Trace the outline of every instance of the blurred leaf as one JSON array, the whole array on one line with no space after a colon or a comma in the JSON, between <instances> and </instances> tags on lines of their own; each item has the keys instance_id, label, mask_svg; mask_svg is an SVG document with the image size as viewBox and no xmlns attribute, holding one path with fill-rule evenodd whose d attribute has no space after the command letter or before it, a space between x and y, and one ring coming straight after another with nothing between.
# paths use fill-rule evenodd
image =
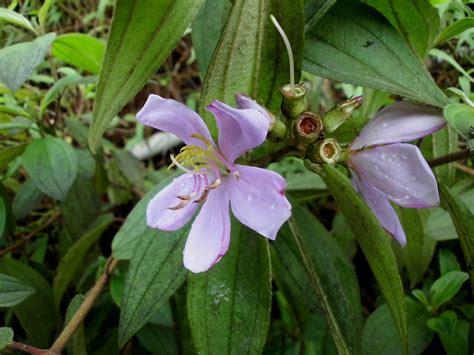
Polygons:
<instances>
[{"instance_id":1,"label":"blurred leaf","mask_svg":"<svg viewBox=\"0 0 474 355\"><path fill-rule=\"evenodd\" d=\"M39 347L45 348L50 345L50 339L56 329L56 324L58 317L53 301L53 297L50 285L39 273L30 267L16 260L4 258L0 260L0 273L13 277L34 289L35 293L31 295L21 303L11 308L18 319L28 338L32 345Z\"/></svg>"},{"instance_id":2,"label":"blurred leaf","mask_svg":"<svg viewBox=\"0 0 474 355\"><path fill-rule=\"evenodd\" d=\"M66 63L78 68L89 72L93 74L98 74L102 63L105 51L105 44L100 40L89 35L80 33L69 33L60 36L55 39L52 45L52 55Z\"/></svg>"},{"instance_id":3,"label":"blurred leaf","mask_svg":"<svg viewBox=\"0 0 474 355\"><path fill-rule=\"evenodd\" d=\"M446 333L451 335L455 332L456 325L458 318L454 311L449 310L442 313L437 317L430 319L427 323L430 329L436 332L441 333Z\"/></svg>"},{"instance_id":4,"label":"blurred leaf","mask_svg":"<svg viewBox=\"0 0 474 355\"><path fill-rule=\"evenodd\" d=\"M153 324L147 324L137 333L137 337L140 342L149 353L155 353L159 350L160 353L168 355L178 355L179 353L176 338L173 329L171 328Z\"/></svg>"},{"instance_id":5,"label":"blurred leaf","mask_svg":"<svg viewBox=\"0 0 474 355\"><path fill-rule=\"evenodd\" d=\"M97 221L94 222L94 226L81 237L68 251L61 260L57 268L53 283L53 292L55 304L58 309L64 292L76 273L77 269L81 266L88 251L97 241L103 233L113 221L113 214L107 214L99 217Z\"/></svg>"},{"instance_id":6,"label":"blurred leaf","mask_svg":"<svg viewBox=\"0 0 474 355\"><path fill-rule=\"evenodd\" d=\"M264 347L269 326L271 302L271 285L270 262L268 244L264 237L257 234L233 219L231 225L230 247L226 254L219 263L207 272L195 274L189 273L188 278L187 299L188 317L194 343L197 353L208 354L227 354L233 352L237 354L260 354Z\"/></svg>"},{"instance_id":7,"label":"blurred leaf","mask_svg":"<svg viewBox=\"0 0 474 355\"><path fill-rule=\"evenodd\" d=\"M394 254L391 245L391 238L380 225L376 217L359 195L353 188L351 183L346 176L335 167L328 164L322 165L321 175L331 193L335 198L355 236L365 256L381 290L386 300L395 322L404 348L406 349L408 345L407 340L407 319L404 298L403 288Z\"/></svg>"},{"instance_id":8,"label":"blurred leaf","mask_svg":"<svg viewBox=\"0 0 474 355\"><path fill-rule=\"evenodd\" d=\"M0 198L0 241L3 241L4 233L6 229L7 221L7 207L4 199L1 195Z\"/></svg>"},{"instance_id":9,"label":"blurred leaf","mask_svg":"<svg viewBox=\"0 0 474 355\"><path fill-rule=\"evenodd\" d=\"M440 249L438 254L439 262L439 266L441 275L445 275L447 273L451 271L461 271L461 268L459 263L456 257L453 253L448 250L444 249Z\"/></svg>"},{"instance_id":10,"label":"blurred leaf","mask_svg":"<svg viewBox=\"0 0 474 355\"><path fill-rule=\"evenodd\" d=\"M14 11L4 8L0 8L0 22L2 21L22 27L31 31L36 34L37 34L37 32L29 21L22 15Z\"/></svg>"},{"instance_id":11,"label":"blurred leaf","mask_svg":"<svg viewBox=\"0 0 474 355\"><path fill-rule=\"evenodd\" d=\"M26 180L21 186L15 197L13 201L12 208L14 216L18 220L22 219L29 215L34 209L36 209L44 196L44 195L36 186L31 180Z\"/></svg>"},{"instance_id":12,"label":"blurred leaf","mask_svg":"<svg viewBox=\"0 0 474 355\"><path fill-rule=\"evenodd\" d=\"M474 108L461 104L448 104L444 109L444 115L450 126L460 135L467 141L471 149L474 150Z\"/></svg>"},{"instance_id":13,"label":"blurred leaf","mask_svg":"<svg viewBox=\"0 0 474 355\"><path fill-rule=\"evenodd\" d=\"M4 274L0 274L0 307L11 307L19 304L31 295L35 293L35 289L19 280L13 277Z\"/></svg>"},{"instance_id":14,"label":"blurred leaf","mask_svg":"<svg viewBox=\"0 0 474 355\"><path fill-rule=\"evenodd\" d=\"M466 321L457 319L456 313L452 311L444 311L439 317L430 319L427 324L430 328L438 333L445 350L448 355L468 354L468 341L469 325Z\"/></svg>"},{"instance_id":15,"label":"blurred leaf","mask_svg":"<svg viewBox=\"0 0 474 355\"><path fill-rule=\"evenodd\" d=\"M46 21L49 10L55 0L45 0L38 12L38 19L40 27L43 33L44 31L45 33L46 25Z\"/></svg>"},{"instance_id":16,"label":"blurred leaf","mask_svg":"<svg viewBox=\"0 0 474 355\"><path fill-rule=\"evenodd\" d=\"M77 156L78 164L77 176L81 178L88 179L93 179L95 174L96 166L96 162L95 160L88 150L80 149L74 149Z\"/></svg>"},{"instance_id":17,"label":"blurred leaf","mask_svg":"<svg viewBox=\"0 0 474 355\"><path fill-rule=\"evenodd\" d=\"M439 131L431 135L431 142L432 146L433 158L444 156L450 153L457 151L458 141L458 137L456 133L451 127L447 126ZM456 169L454 163L450 163L435 167L433 170L438 180L438 182L449 185L453 184L455 179Z\"/></svg>"},{"instance_id":18,"label":"blurred leaf","mask_svg":"<svg viewBox=\"0 0 474 355\"><path fill-rule=\"evenodd\" d=\"M469 29L474 27L474 17L467 17L465 18L461 18L448 26L439 34L436 40L436 46Z\"/></svg>"},{"instance_id":19,"label":"blurred leaf","mask_svg":"<svg viewBox=\"0 0 474 355\"><path fill-rule=\"evenodd\" d=\"M278 88L289 82L288 57L284 44L277 31L270 19L270 14L274 15L286 33L290 41L295 59L295 71L296 81L300 78L303 41L303 0L297 0L290 2L286 0L235 0L221 37L212 57L203 85L199 111L209 127L212 134L216 136L216 126L212 115L204 108L214 100L220 100L232 105L235 93L243 93L252 97L272 111L278 112L282 98Z\"/></svg>"},{"instance_id":20,"label":"blurred leaf","mask_svg":"<svg viewBox=\"0 0 474 355\"><path fill-rule=\"evenodd\" d=\"M3 352L5 348L13 342L14 333L12 328L6 327L0 327L0 351Z\"/></svg>"},{"instance_id":21,"label":"blurred leaf","mask_svg":"<svg viewBox=\"0 0 474 355\"><path fill-rule=\"evenodd\" d=\"M465 204L444 185L440 185L441 199L442 206L449 212L458 235L466 264L469 271L472 295L474 293L474 271L473 267L474 263L474 221L473 214Z\"/></svg>"},{"instance_id":22,"label":"blurred leaf","mask_svg":"<svg viewBox=\"0 0 474 355\"><path fill-rule=\"evenodd\" d=\"M464 69L452 56L445 52L435 48L434 48L429 51L430 56L433 56L440 60L448 62L450 65L454 67L457 71L465 76L471 83L474 82L474 78L470 76L470 74L466 71Z\"/></svg>"},{"instance_id":23,"label":"blurred leaf","mask_svg":"<svg viewBox=\"0 0 474 355\"><path fill-rule=\"evenodd\" d=\"M362 310L360 302L358 282L352 265L337 243L316 218L304 208L293 202L292 218L281 230L277 239L272 245L272 260L278 261L274 265L277 279L283 283L296 306L300 307L304 304L311 304L316 303L321 309L326 318L338 352L342 354L349 354L360 353L361 348L362 322Z\"/></svg>"},{"instance_id":24,"label":"blurred leaf","mask_svg":"<svg viewBox=\"0 0 474 355\"><path fill-rule=\"evenodd\" d=\"M143 87L153 74L163 63L197 13L204 0L118 0L115 5L115 11L109 36L104 61L100 74L93 114L93 119L89 134L89 144L92 151L96 150L109 123L125 104Z\"/></svg>"},{"instance_id":25,"label":"blurred leaf","mask_svg":"<svg viewBox=\"0 0 474 355\"><path fill-rule=\"evenodd\" d=\"M373 7L383 14L418 55L420 58L424 58L429 50L433 47L433 43L439 31L440 25L440 20L437 9L432 6L429 0L362 0L367 4Z\"/></svg>"},{"instance_id":26,"label":"blurred leaf","mask_svg":"<svg viewBox=\"0 0 474 355\"><path fill-rule=\"evenodd\" d=\"M343 214L341 213L336 213L333 220L332 224L331 233L347 256L348 256L349 260L353 259L357 252L357 246L355 237L347 223Z\"/></svg>"},{"instance_id":27,"label":"blurred leaf","mask_svg":"<svg viewBox=\"0 0 474 355\"><path fill-rule=\"evenodd\" d=\"M121 172L129 182L131 184L138 187L139 189L143 189L144 177L144 168L143 164L128 151L123 149L115 149L112 151L114 157Z\"/></svg>"},{"instance_id":28,"label":"blurred leaf","mask_svg":"<svg viewBox=\"0 0 474 355\"><path fill-rule=\"evenodd\" d=\"M193 47L196 53L196 57L201 75L202 79L206 76L207 70L214 51L223 32L224 27L232 6L231 1L229 0L222 0L218 1L212 0L206 0L204 5L201 8L192 24L192 39Z\"/></svg>"},{"instance_id":29,"label":"blurred leaf","mask_svg":"<svg viewBox=\"0 0 474 355\"><path fill-rule=\"evenodd\" d=\"M369 316L365 325L363 340L363 355L398 354L404 353L397 331L395 324L388 308L385 303ZM424 306L417 303L407 296L405 299L407 310L408 331L409 335L408 340L408 354L421 354L431 344L433 337L433 333L426 324L432 315Z\"/></svg>"},{"instance_id":30,"label":"blurred leaf","mask_svg":"<svg viewBox=\"0 0 474 355\"><path fill-rule=\"evenodd\" d=\"M430 302L435 311L441 306L452 299L460 290L464 282L470 278L466 272L458 271L450 271L442 276L433 283L430 290Z\"/></svg>"},{"instance_id":31,"label":"blurred leaf","mask_svg":"<svg viewBox=\"0 0 474 355\"><path fill-rule=\"evenodd\" d=\"M148 228L141 233L133 235L138 239L131 258L129 270L126 277L125 286L122 301L119 328L119 346L122 347L137 331L141 329L168 300L173 293L182 285L186 276L186 270L182 264L182 254L189 228L184 228L174 232L164 232ZM141 213L141 220L145 223L145 213Z\"/></svg>"},{"instance_id":32,"label":"blurred leaf","mask_svg":"<svg viewBox=\"0 0 474 355\"><path fill-rule=\"evenodd\" d=\"M0 82L3 82L8 88L14 92L18 90L31 75L36 67L42 63L51 43L54 39L56 35L54 33L50 33L37 38L33 41L16 44L0 49Z\"/></svg>"},{"instance_id":33,"label":"blurred leaf","mask_svg":"<svg viewBox=\"0 0 474 355\"><path fill-rule=\"evenodd\" d=\"M360 85L401 95L414 100L441 107L448 103L448 99L438 87L416 55L387 21L373 9L363 4L342 1L336 3L306 36L303 67L307 71L326 78L356 85Z\"/></svg>"},{"instance_id":34,"label":"blurred leaf","mask_svg":"<svg viewBox=\"0 0 474 355\"><path fill-rule=\"evenodd\" d=\"M305 22L304 29L305 33L312 29L316 23L320 20L336 1L337 0L304 0L304 14Z\"/></svg>"},{"instance_id":35,"label":"blurred leaf","mask_svg":"<svg viewBox=\"0 0 474 355\"><path fill-rule=\"evenodd\" d=\"M87 147L87 140L88 128L76 118L70 118L66 117L65 120L66 125L69 136L70 135L83 147Z\"/></svg>"},{"instance_id":36,"label":"blurred leaf","mask_svg":"<svg viewBox=\"0 0 474 355\"><path fill-rule=\"evenodd\" d=\"M27 144L19 144L19 145L8 147L5 148L0 150L0 168L3 168L7 166L11 161L17 157L22 154L27 146Z\"/></svg>"},{"instance_id":37,"label":"blurred leaf","mask_svg":"<svg viewBox=\"0 0 474 355\"><path fill-rule=\"evenodd\" d=\"M31 180L36 186L40 190L47 195L59 200L64 200L69 189L75 180L77 172L77 157L72 147L62 139L48 136L46 138L38 139L32 142L26 149L22 157L22 164L26 170Z\"/></svg>"},{"instance_id":38,"label":"blurred leaf","mask_svg":"<svg viewBox=\"0 0 474 355\"><path fill-rule=\"evenodd\" d=\"M286 191L311 190L320 190L327 189L323 181L318 175L311 172L305 167L303 161L300 159L292 157L288 157L280 161L272 163L267 167L270 170L277 172L284 177L287 183Z\"/></svg>"},{"instance_id":39,"label":"blurred leaf","mask_svg":"<svg viewBox=\"0 0 474 355\"><path fill-rule=\"evenodd\" d=\"M67 353L71 355L87 355L86 345L86 341L84 333L84 325L85 324L81 323L73 334L68 342L67 347ZM67 308L65 320L64 324L68 324L81 305L84 300L85 296L78 294L72 299Z\"/></svg>"}]
</instances>

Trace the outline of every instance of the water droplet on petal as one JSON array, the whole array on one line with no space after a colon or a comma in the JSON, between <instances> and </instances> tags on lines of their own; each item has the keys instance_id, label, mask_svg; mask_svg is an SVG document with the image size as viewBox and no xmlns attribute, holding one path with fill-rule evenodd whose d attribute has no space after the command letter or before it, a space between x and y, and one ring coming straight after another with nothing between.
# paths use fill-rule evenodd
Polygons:
<instances>
[{"instance_id":1,"label":"water droplet on petal","mask_svg":"<svg viewBox=\"0 0 474 355\"><path fill-rule=\"evenodd\" d=\"M190 256L187 258L191 261L196 261L196 257L192 256Z\"/></svg>"},{"instance_id":2,"label":"water droplet on petal","mask_svg":"<svg viewBox=\"0 0 474 355\"><path fill-rule=\"evenodd\" d=\"M382 126L384 128L385 128L389 125L387 123L383 123Z\"/></svg>"},{"instance_id":3,"label":"water droplet on petal","mask_svg":"<svg viewBox=\"0 0 474 355\"><path fill-rule=\"evenodd\" d=\"M404 199L408 199L411 197L408 195L404 195Z\"/></svg>"},{"instance_id":4,"label":"water droplet on petal","mask_svg":"<svg viewBox=\"0 0 474 355\"><path fill-rule=\"evenodd\" d=\"M276 208L275 204L272 204L270 207L271 210L274 210Z\"/></svg>"},{"instance_id":5,"label":"water droplet on petal","mask_svg":"<svg viewBox=\"0 0 474 355\"><path fill-rule=\"evenodd\" d=\"M385 160L387 158L387 154L386 153L382 153L380 157L381 157L382 160Z\"/></svg>"},{"instance_id":6,"label":"water droplet on petal","mask_svg":"<svg viewBox=\"0 0 474 355\"><path fill-rule=\"evenodd\" d=\"M393 154L392 155L393 158L398 158L398 154L395 153Z\"/></svg>"},{"instance_id":7,"label":"water droplet on petal","mask_svg":"<svg viewBox=\"0 0 474 355\"><path fill-rule=\"evenodd\" d=\"M401 163L397 163L397 165L396 163L397 167L401 167Z\"/></svg>"},{"instance_id":8,"label":"water droplet on petal","mask_svg":"<svg viewBox=\"0 0 474 355\"><path fill-rule=\"evenodd\" d=\"M392 162L393 160L393 159L389 157L388 160L388 162Z\"/></svg>"},{"instance_id":9,"label":"water droplet on petal","mask_svg":"<svg viewBox=\"0 0 474 355\"><path fill-rule=\"evenodd\" d=\"M408 158L408 156L406 154L402 154L401 157L403 160L407 160Z\"/></svg>"},{"instance_id":10,"label":"water droplet on petal","mask_svg":"<svg viewBox=\"0 0 474 355\"><path fill-rule=\"evenodd\" d=\"M250 201L248 202L252 201L253 198L252 195L248 194L250 195L247 195L247 201Z\"/></svg>"},{"instance_id":11,"label":"water droplet on petal","mask_svg":"<svg viewBox=\"0 0 474 355\"><path fill-rule=\"evenodd\" d=\"M410 181L414 181L413 182L418 180L418 178L414 175L413 174L410 178Z\"/></svg>"}]
</instances>

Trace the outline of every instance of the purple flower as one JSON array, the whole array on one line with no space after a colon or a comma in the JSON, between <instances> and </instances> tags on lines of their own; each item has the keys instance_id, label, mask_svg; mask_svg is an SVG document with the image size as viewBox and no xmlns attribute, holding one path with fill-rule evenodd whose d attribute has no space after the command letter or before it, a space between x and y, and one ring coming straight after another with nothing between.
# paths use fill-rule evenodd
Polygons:
<instances>
[{"instance_id":1,"label":"purple flower","mask_svg":"<svg viewBox=\"0 0 474 355\"><path fill-rule=\"evenodd\" d=\"M238 110L216 100L206 108L215 116L218 129L218 146L214 143L207 127L201 117L181 103L170 99L164 99L156 95L150 95L145 105L137 115L137 119L144 124L177 135L186 145L176 157L172 157L173 164L186 172L157 194L149 203L147 211L147 222L150 227L171 231L180 229L189 221L198 207L202 202L202 208L193 223L184 250L184 266L192 272L202 272L207 270L219 261L228 249L230 236L230 218L229 203L235 217L245 225L273 241L280 227L291 216L291 206L285 196L286 181L278 174L264 169L236 164L236 159L264 142L272 119L265 109L249 98L243 95L236 95Z\"/></svg>"},{"instance_id":2,"label":"purple flower","mask_svg":"<svg viewBox=\"0 0 474 355\"><path fill-rule=\"evenodd\" d=\"M380 111L364 128L356 139L351 143L348 165L351 172L353 184L356 189L364 198L379 220L381 224L403 247L406 243L406 237L396 213L389 200L403 207L410 208L418 208L433 207L439 205L439 197L436 180L431 170L417 146L404 143L429 135L445 126L446 122L437 110L424 106L412 104L408 102L397 102Z\"/></svg>"}]
</instances>

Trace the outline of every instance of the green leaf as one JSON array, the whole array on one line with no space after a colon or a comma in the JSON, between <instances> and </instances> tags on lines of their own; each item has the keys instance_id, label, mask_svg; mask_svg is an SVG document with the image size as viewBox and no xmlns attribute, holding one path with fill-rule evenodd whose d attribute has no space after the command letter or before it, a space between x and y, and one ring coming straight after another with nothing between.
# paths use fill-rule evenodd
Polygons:
<instances>
[{"instance_id":1,"label":"green leaf","mask_svg":"<svg viewBox=\"0 0 474 355\"><path fill-rule=\"evenodd\" d=\"M439 253L438 254L439 262L439 266L441 275L443 275L451 271L461 271L461 268L459 263L456 257L451 251L444 249L440 249Z\"/></svg>"},{"instance_id":2,"label":"green leaf","mask_svg":"<svg viewBox=\"0 0 474 355\"><path fill-rule=\"evenodd\" d=\"M430 159L440 157L454 152L458 150L458 135L451 127L447 126L446 127L428 137L425 137L422 144L422 150L426 159ZM439 165L433 169L438 182L450 185L454 183L456 173L456 169L454 163Z\"/></svg>"},{"instance_id":3,"label":"green leaf","mask_svg":"<svg viewBox=\"0 0 474 355\"><path fill-rule=\"evenodd\" d=\"M303 0L297 0L290 2L283 0L235 0L222 35L209 66L203 85L199 111L209 127L212 134L216 136L216 128L213 116L204 109L214 100L220 100L232 105L235 93L244 93L255 99L270 110L275 112L279 110L281 99L279 87L289 82L289 71L288 58L284 44L270 19L270 14L274 15L286 33L292 46L295 59L296 81L300 77L303 40Z\"/></svg>"},{"instance_id":4,"label":"green leaf","mask_svg":"<svg viewBox=\"0 0 474 355\"><path fill-rule=\"evenodd\" d=\"M437 9L432 6L429 0L362 0L367 4L373 7L383 14L406 41L419 56L420 58L424 58L433 45L433 43L439 31L440 24L440 20Z\"/></svg>"},{"instance_id":5,"label":"green leaf","mask_svg":"<svg viewBox=\"0 0 474 355\"><path fill-rule=\"evenodd\" d=\"M266 168L276 172L284 177L287 184L286 191L316 190L325 190L326 186L322 180L318 175L307 170L302 160L294 157L289 157L280 161L272 163Z\"/></svg>"},{"instance_id":6,"label":"green leaf","mask_svg":"<svg viewBox=\"0 0 474 355\"><path fill-rule=\"evenodd\" d=\"M463 320L459 320L455 312L449 310L443 312L439 317L430 319L427 324L430 328L438 333L444 348L448 355L466 354L469 353L468 348L468 342L469 324Z\"/></svg>"},{"instance_id":7,"label":"green leaf","mask_svg":"<svg viewBox=\"0 0 474 355\"><path fill-rule=\"evenodd\" d=\"M472 294L474 294L474 267L473 269L474 261L474 221L473 214L462 200L454 194L444 185L440 185L441 199L442 206L448 211L451 217L459 238L465 261L469 272Z\"/></svg>"},{"instance_id":8,"label":"green leaf","mask_svg":"<svg viewBox=\"0 0 474 355\"><path fill-rule=\"evenodd\" d=\"M129 100L133 98L165 60L197 13L204 0L118 0L115 5L115 11L109 36L104 61L100 74L93 114L93 119L89 134L89 143L91 150L95 151L100 143L101 138L111 120Z\"/></svg>"},{"instance_id":9,"label":"green leaf","mask_svg":"<svg viewBox=\"0 0 474 355\"><path fill-rule=\"evenodd\" d=\"M1 195L0 198L0 242L1 240L3 243L3 239L6 229L7 225L8 215L6 203L3 197Z\"/></svg>"},{"instance_id":10,"label":"green leaf","mask_svg":"<svg viewBox=\"0 0 474 355\"><path fill-rule=\"evenodd\" d=\"M433 283L430 290L430 302L434 310L436 310L441 306L452 299L460 290L464 282L470 278L466 272L458 271L450 271L442 276Z\"/></svg>"},{"instance_id":11,"label":"green leaf","mask_svg":"<svg viewBox=\"0 0 474 355\"><path fill-rule=\"evenodd\" d=\"M17 220L23 219L31 213L35 209L36 209L44 196L44 195L35 185L31 180L27 180L22 184L13 201L12 206L12 210L13 214Z\"/></svg>"},{"instance_id":12,"label":"green leaf","mask_svg":"<svg viewBox=\"0 0 474 355\"><path fill-rule=\"evenodd\" d=\"M0 151L0 169L6 167L10 162L23 153L23 152L27 146L27 144L19 144L19 145L8 147L1 150Z\"/></svg>"},{"instance_id":13,"label":"green leaf","mask_svg":"<svg viewBox=\"0 0 474 355\"><path fill-rule=\"evenodd\" d=\"M214 51L223 32L224 27L232 6L231 1L229 0L216 1L212 0L207 0L198 13L192 24L192 39L193 47L196 53L196 59L198 63L201 75L204 79L205 76Z\"/></svg>"},{"instance_id":14,"label":"green leaf","mask_svg":"<svg viewBox=\"0 0 474 355\"><path fill-rule=\"evenodd\" d=\"M88 231L72 246L61 260L57 268L53 283L53 294L56 307L59 309L60 303L65 290L73 278L79 266L82 265L85 256L87 252L97 241L103 233L113 221L113 214L107 214L100 217L94 224L94 227Z\"/></svg>"},{"instance_id":15,"label":"green leaf","mask_svg":"<svg viewBox=\"0 0 474 355\"><path fill-rule=\"evenodd\" d=\"M36 34L37 34L37 32L29 21L22 15L14 11L4 8L0 8L0 21L2 21L22 27L31 31Z\"/></svg>"},{"instance_id":16,"label":"green leaf","mask_svg":"<svg viewBox=\"0 0 474 355\"><path fill-rule=\"evenodd\" d=\"M320 20L336 1L337 0L304 0L304 14L305 22L304 29L305 33L312 29L316 23Z\"/></svg>"},{"instance_id":17,"label":"green leaf","mask_svg":"<svg viewBox=\"0 0 474 355\"><path fill-rule=\"evenodd\" d=\"M137 337L140 342L146 350L150 353L156 353L158 349L162 354L171 355L178 355L179 353L176 339L173 328L165 327L160 325L152 324L147 324L137 333Z\"/></svg>"},{"instance_id":18,"label":"green leaf","mask_svg":"<svg viewBox=\"0 0 474 355\"><path fill-rule=\"evenodd\" d=\"M451 127L462 137L467 140L471 150L474 150L474 108L468 106L463 104L450 104L445 107L443 112L446 119Z\"/></svg>"},{"instance_id":19,"label":"green leaf","mask_svg":"<svg viewBox=\"0 0 474 355\"><path fill-rule=\"evenodd\" d=\"M31 180L36 186L40 190L47 195L59 200L63 200L66 196L69 189L75 180L77 172L77 156L73 148L62 139L49 136L33 141L26 149L22 157L22 164L26 170Z\"/></svg>"},{"instance_id":20,"label":"green leaf","mask_svg":"<svg viewBox=\"0 0 474 355\"><path fill-rule=\"evenodd\" d=\"M455 332L456 325L458 318L455 312L450 310L442 312L437 318L431 318L426 324L434 331L438 333L445 333L451 335Z\"/></svg>"},{"instance_id":21,"label":"green leaf","mask_svg":"<svg viewBox=\"0 0 474 355\"><path fill-rule=\"evenodd\" d=\"M363 354L367 355L392 354L403 354L403 349L396 328L386 303L369 316L365 325L363 339ZM433 333L426 324L432 315L424 306L419 304L410 298L406 296L407 316L409 337L408 340L408 354L421 354L431 344L433 337Z\"/></svg>"},{"instance_id":22,"label":"green leaf","mask_svg":"<svg viewBox=\"0 0 474 355\"><path fill-rule=\"evenodd\" d=\"M89 72L93 74L98 74L102 63L105 51L105 45L102 41L89 35L78 33L69 33L58 37L53 41L51 54L62 61L75 67Z\"/></svg>"},{"instance_id":23,"label":"green leaf","mask_svg":"<svg viewBox=\"0 0 474 355\"><path fill-rule=\"evenodd\" d=\"M462 18L456 21L444 29L438 36L436 40L436 46L469 29L474 27L474 17L465 17L467 18Z\"/></svg>"},{"instance_id":24,"label":"green leaf","mask_svg":"<svg viewBox=\"0 0 474 355\"><path fill-rule=\"evenodd\" d=\"M391 246L391 238L380 225L376 217L359 195L352 187L351 183L345 175L335 167L328 164L322 166L321 175L331 193L335 198L355 236L365 256L381 290L386 300L393 317L404 348L406 349L408 345L407 340L407 320L403 289L397 264Z\"/></svg>"},{"instance_id":25,"label":"green leaf","mask_svg":"<svg viewBox=\"0 0 474 355\"><path fill-rule=\"evenodd\" d=\"M119 346L121 347L139 330L143 327L168 300L173 293L182 285L186 276L186 270L182 263L182 254L189 228L184 228L174 232L165 232L152 229L148 228L139 235L135 234L138 242L131 258L129 270L126 277L121 309L119 328ZM145 221L145 212L140 218Z\"/></svg>"},{"instance_id":26,"label":"green leaf","mask_svg":"<svg viewBox=\"0 0 474 355\"><path fill-rule=\"evenodd\" d=\"M19 280L13 277L4 274L0 274L0 307L11 307L19 304L31 295L35 293L35 289Z\"/></svg>"},{"instance_id":27,"label":"green leaf","mask_svg":"<svg viewBox=\"0 0 474 355\"><path fill-rule=\"evenodd\" d=\"M452 66L460 73L464 75L471 83L474 82L474 78L465 70L464 69L452 56L445 52L441 50L434 48L429 51L430 56L433 56L442 61L446 61L447 62Z\"/></svg>"},{"instance_id":28,"label":"green leaf","mask_svg":"<svg viewBox=\"0 0 474 355\"><path fill-rule=\"evenodd\" d=\"M361 352L362 315L357 278L354 269L347 257L333 238L314 216L298 204L293 203L292 217L280 232L277 239L272 245L272 260L276 261L274 266L277 279L282 281L290 296L289 302L297 302L296 307L301 307L304 303L309 304L315 303L320 306L327 321L336 346L340 354L356 354Z\"/></svg>"},{"instance_id":29,"label":"green leaf","mask_svg":"<svg viewBox=\"0 0 474 355\"><path fill-rule=\"evenodd\" d=\"M363 4L342 1L335 4L312 30L306 34L303 68L307 71L326 78L356 85L360 85L397 94L413 100L441 107L448 103L448 99L437 86L417 56L387 21L373 9Z\"/></svg>"},{"instance_id":30,"label":"green leaf","mask_svg":"<svg viewBox=\"0 0 474 355\"><path fill-rule=\"evenodd\" d=\"M35 293L31 295L21 303L11 308L25 331L32 345L45 348L50 345L50 339L56 329L56 324L58 316L54 306L51 288L47 281L36 271L30 267L16 260L4 258L0 260L0 273L13 277L34 289Z\"/></svg>"},{"instance_id":31,"label":"green leaf","mask_svg":"<svg viewBox=\"0 0 474 355\"><path fill-rule=\"evenodd\" d=\"M68 342L67 347L67 353L73 355L87 355L86 342L84 332L84 325L85 324L81 323L73 334ZM66 312L65 323L68 324L81 305L84 300L85 296L78 294L73 298L69 304Z\"/></svg>"},{"instance_id":32,"label":"green leaf","mask_svg":"<svg viewBox=\"0 0 474 355\"><path fill-rule=\"evenodd\" d=\"M17 91L31 75L36 67L42 63L50 45L56 36L55 33L49 33L36 39L31 42L27 42L16 44L0 49L0 82L2 82L12 91Z\"/></svg>"},{"instance_id":33,"label":"green leaf","mask_svg":"<svg viewBox=\"0 0 474 355\"><path fill-rule=\"evenodd\" d=\"M8 327L1 327L0 330L0 351L2 351L13 342L14 333L12 329Z\"/></svg>"},{"instance_id":34,"label":"green leaf","mask_svg":"<svg viewBox=\"0 0 474 355\"><path fill-rule=\"evenodd\" d=\"M49 10L54 2L56 0L45 0L38 12L38 19L40 27L42 32L45 32L46 26L46 20Z\"/></svg>"},{"instance_id":35,"label":"green leaf","mask_svg":"<svg viewBox=\"0 0 474 355\"><path fill-rule=\"evenodd\" d=\"M227 354L233 352L237 354L260 354L265 343L269 326L271 302L271 280L269 250L267 241L262 237L233 219L229 250L219 263L207 272L196 274L189 273L187 302L189 323L197 353L208 354Z\"/></svg>"}]
</instances>

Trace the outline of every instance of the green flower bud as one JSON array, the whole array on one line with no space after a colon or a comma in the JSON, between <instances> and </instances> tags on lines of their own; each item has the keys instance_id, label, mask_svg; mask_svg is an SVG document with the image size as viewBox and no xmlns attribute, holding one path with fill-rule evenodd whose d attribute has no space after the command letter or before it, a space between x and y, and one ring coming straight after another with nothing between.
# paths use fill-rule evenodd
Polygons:
<instances>
[{"instance_id":1,"label":"green flower bud","mask_svg":"<svg viewBox=\"0 0 474 355\"><path fill-rule=\"evenodd\" d=\"M333 132L342 125L345 121L351 117L354 110L358 108L362 104L363 98L362 96L357 96L350 99L341 104L339 104L328 111L322 116L322 118L324 125L324 131L327 135Z\"/></svg>"},{"instance_id":2,"label":"green flower bud","mask_svg":"<svg viewBox=\"0 0 474 355\"><path fill-rule=\"evenodd\" d=\"M288 119L293 120L297 118L301 113L305 111L306 104L305 101L306 89L303 84L293 85L289 84L282 87L280 91L283 97L282 104L281 108L283 113Z\"/></svg>"}]
</instances>

